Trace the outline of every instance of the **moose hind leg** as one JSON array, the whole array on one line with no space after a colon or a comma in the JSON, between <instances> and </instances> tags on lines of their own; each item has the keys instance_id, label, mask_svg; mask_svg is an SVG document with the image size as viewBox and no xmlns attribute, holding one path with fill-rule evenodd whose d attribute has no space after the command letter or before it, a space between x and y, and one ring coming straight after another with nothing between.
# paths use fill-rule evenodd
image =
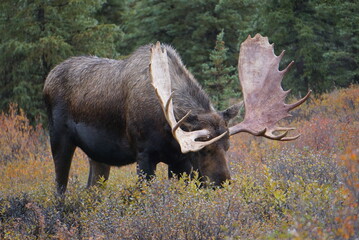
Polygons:
<instances>
[{"instance_id":1,"label":"moose hind leg","mask_svg":"<svg viewBox=\"0 0 359 240\"><path fill-rule=\"evenodd\" d=\"M110 172L110 166L106 164L98 162L95 161L89 158L90 171L89 174L87 186L88 188L92 186L97 185L100 179L102 178L106 181L108 180Z\"/></svg>"},{"instance_id":2,"label":"moose hind leg","mask_svg":"<svg viewBox=\"0 0 359 240\"><path fill-rule=\"evenodd\" d=\"M76 146L71 142L69 138L59 135L61 136L51 136L51 148L54 161L56 178L56 183L57 193L61 195L66 191L68 180L71 163Z\"/></svg>"}]
</instances>

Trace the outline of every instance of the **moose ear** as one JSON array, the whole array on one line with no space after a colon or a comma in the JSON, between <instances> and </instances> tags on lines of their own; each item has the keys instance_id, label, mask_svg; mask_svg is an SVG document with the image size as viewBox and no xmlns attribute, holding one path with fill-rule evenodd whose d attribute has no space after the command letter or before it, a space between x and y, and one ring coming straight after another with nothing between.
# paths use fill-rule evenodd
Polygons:
<instances>
[{"instance_id":1,"label":"moose ear","mask_svg":"<svg viewBox=\"0 0 359 240\"><path fill-rule=\"evenodd\" d=\"M220 112L220 113L226 122L228 122L233 118L237 116L239 111L242 107L243 105L243 101L240 101L242 102L233 105L227 109L223 111Z\"/></svg>"}]
</instances>

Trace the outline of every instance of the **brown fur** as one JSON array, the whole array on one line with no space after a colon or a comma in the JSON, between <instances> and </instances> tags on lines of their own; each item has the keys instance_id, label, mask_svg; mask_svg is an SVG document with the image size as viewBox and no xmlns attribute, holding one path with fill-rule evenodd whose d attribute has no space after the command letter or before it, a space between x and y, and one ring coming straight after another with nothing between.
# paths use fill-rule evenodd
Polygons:
<instances>
[{"instance_id":1,"label":"brown fur","mask_svg":"<svg viewBox=\"0 0 359 240\"><path fill-rule=\"evenodd\" d=\"M54 158L56 171L58 188L60 192L66 189L68 171L66 163L71 162L72 155L66 149L71 149L78 146L84 150L92 160L105 164L121 166L135 161L139 164L139 170L148 175L153 175L155 166L160 161L169 164L169 170L177 174L184 172L190 172L192 168L198 169L203 175L209 176L210 180L218 184L230 177L224 154L228 147L228 136L216 143L204 149L202 153L212 148L212 154L203 154L207 157L201 157L201 153L182 154L177 143L172 136L168 125L165 119L157 97L151 84L149 74L150 51L151 45L147 45L140 48L128 58L122 61L93 57L76 57L68 59L54 68L47 77L44 88L44 96L48 109L52 150ZM227 122L222 113L216 112L212 106L208 97L194 78L185 67L175 50L169 46L161 45L167 49L172 86L174 93L173 100L176 117L179 119L191 109L192 113L184 125L185 130L209 129L213 137L217 136L227 130ZM238 109L234 109L229 116L234 117Z\"/></svg>"}]
</instances>

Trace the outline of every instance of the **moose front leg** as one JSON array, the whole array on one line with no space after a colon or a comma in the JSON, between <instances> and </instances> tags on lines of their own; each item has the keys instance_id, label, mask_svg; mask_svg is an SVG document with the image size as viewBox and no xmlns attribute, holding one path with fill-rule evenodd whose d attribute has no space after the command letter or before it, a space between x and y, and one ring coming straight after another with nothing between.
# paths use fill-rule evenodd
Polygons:
<instances>
[{"instance_id":1,"label":"moose front leg","mask_svg":"<svg viewBox=\"0 0 359 240\"><path fill-rule=\"evenodd\" d=\"M182 159L182 161L178 163L172 163L168 165L168 177L171 178L176 177L174 176L181 177L184 173L188 175L189 175L192 173L193 167L190 161Z\"/></svg>"},{"instance_id":2,"label":"moose front leg","mask_svg":"<svg viewBox=\"0 0 359 240\"><path fill-rule=\"evenodd\" d=\"M110 172L110 166L106 164L97 162L89 158L90 171L89 174L87 186L88 188L92 186L97 185L100 179L102 178L106 181L108 180Z\"/></svg>"},{"instance_id":3,"label":"moose front leg","mask_svg":"<svg viewBox=\"0 0 359 240\"><path fill-rule=\"evenodd\" d=\"M154 156L146 151L144 151L137 154L137 173L140 179L144 180L142 179L150 180L154 177L157 163L155 160L155 156Z\"/></svg>"}]
</instances>

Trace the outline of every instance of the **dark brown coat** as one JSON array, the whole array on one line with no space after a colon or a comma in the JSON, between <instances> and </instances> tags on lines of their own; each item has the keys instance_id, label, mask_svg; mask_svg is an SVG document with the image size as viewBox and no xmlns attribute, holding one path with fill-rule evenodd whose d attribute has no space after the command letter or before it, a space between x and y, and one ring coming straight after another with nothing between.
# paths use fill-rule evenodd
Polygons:
<instances>
[{"instance_id":1,"label":"dark brown coat","mask_svg":"<svg viewBox=\"0 0 359 240\"><path fill-rule=\"evenodd\" d=\"M140 48L125 60L116 60L93 57L76 57L68 59L54 68L47 77L44 88L44 96L48 111L51 146L55 164L57 188L60 193L65 191L67 184L69 171L73 153L76 147L80 147L89 157L91 165L88 185L94 185L101 175L108 179L110 166L121 166L132 163L137 162L139 172L143 173L148 177L153 175L157 163L163 162L169 165L169 177L173 174L189 173L194 169L199 171L200 175L208 177L210 181L218 185L230 178L225 153L229 148L228 136L213 144L197 152L182 154L178 144L173 137L154 90L150 82L149 67L151 54L150 49L152 45L147 45ZM212 106L208 97L194 78L186 69L175 50L167 45L162 45L167 49L172 86L174 93L173 100L176 118L181 119L189 110L193 111L182 128L188 131L206 128L210 130L212 138L228 130L227 121L236 115L239 107L235 106L223 112L217 112Z\"/></svg>"}]
</instances>

